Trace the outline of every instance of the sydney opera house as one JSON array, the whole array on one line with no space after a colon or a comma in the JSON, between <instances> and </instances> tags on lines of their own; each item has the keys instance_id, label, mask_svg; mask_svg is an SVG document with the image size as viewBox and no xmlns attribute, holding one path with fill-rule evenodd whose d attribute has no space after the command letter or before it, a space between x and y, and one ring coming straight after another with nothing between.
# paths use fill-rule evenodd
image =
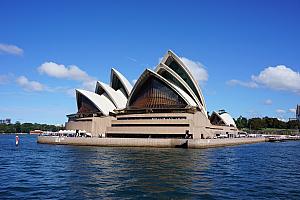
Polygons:
<instances>
[{"instance_id":1,"label":"sydney opera house","mask_svg":"<svg viewBox=\"0 0 300 200\"><path fill-rule=\"evenodd\" d=\"M236 137L238 130L234 121L230 115L223 110L216 112L212 112L211 116L208 116L205 99L197 82L188 67L184 64L180 58L169 50L157 66L155 70L147 69L144 71L133 86L130 83L122 74L115 69L111 69L110 84L108 84L98 81L94 92L77 89L76 94L77 106L78 110L76 114L67 115L68 119L66 126L66 130L84 130L90 133L95 137L124 138L185 138L188 136L189 138L200 139L214 138L225 134L229 137Z\"/></svg>"}]
</instances>

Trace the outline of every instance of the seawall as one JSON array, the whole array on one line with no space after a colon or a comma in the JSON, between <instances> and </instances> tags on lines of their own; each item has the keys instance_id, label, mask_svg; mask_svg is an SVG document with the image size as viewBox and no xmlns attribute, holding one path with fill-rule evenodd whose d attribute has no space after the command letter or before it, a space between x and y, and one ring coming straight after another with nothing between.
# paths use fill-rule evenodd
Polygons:
<instances>
[{"instance_id":1,"label":"seawall","mask_svg":"<svg viewBox=\"0 0 300 200\"><path fill-rule=\"evenodd\" d=\"M190 140L188 143L188 147L191 148L200 148L217 147L228 146L244 144L249 144L253 143L264 142L269 141L265 138L263 137L260 137L256 138L241 138L223 139L200 139Z\"/></svg>"},{"instance_id":2,"label":"seawall","mask_svg":"<svg viewBox=\"0 0 300 200\"><path fill-rule=\"evenodd\" d=\"M150 139L140 138L94 138L72 137L45 136L38 136L37 142L43 144L67 145L90 146L113 147L145 147L168 148L174 148L178 147L187 148L205 148L227 146L245 144L256 143L260 142L264 142L267 140L264 138L243 138L221 139L156 139L148 138Z\"/></svg>"}]
</instances>

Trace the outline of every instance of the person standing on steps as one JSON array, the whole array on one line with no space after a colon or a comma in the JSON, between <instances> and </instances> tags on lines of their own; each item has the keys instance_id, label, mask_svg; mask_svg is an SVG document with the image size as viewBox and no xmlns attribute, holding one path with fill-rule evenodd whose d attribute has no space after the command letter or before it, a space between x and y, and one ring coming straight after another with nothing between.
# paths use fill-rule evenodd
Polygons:
<instances>
[{"instance_id":1,"label":"person standing on steps","mask_svg":"<svg viewBox=\"0 0 300 200\"><path fill-rule=\"evenodd\" d=\"M189 139L190 134L189 136L189 130L186 130L185 135L185 139Z\"/></svg>"}]
</instances>

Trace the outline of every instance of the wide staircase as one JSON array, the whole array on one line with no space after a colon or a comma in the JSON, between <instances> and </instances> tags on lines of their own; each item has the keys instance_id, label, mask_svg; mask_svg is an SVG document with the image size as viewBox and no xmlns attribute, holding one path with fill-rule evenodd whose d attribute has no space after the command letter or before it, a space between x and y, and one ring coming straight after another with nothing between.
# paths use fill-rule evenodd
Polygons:
<instances>
[{"instance_id":1,"label":"wide staircase","mask_svg":"<svg viewBox=\"0 0 300 200\"><path fill-rule=\"evenodd\" d=\"M151 113L147 114L137 114L123 115L117 116L115 120L112 120L111 126L106 129L106 137L137 138L185 138L187 133L190 129L191 120L189 118L189 114L185 113L170 113L166 114L162 113Z\"/></svg>"}]
</instances>

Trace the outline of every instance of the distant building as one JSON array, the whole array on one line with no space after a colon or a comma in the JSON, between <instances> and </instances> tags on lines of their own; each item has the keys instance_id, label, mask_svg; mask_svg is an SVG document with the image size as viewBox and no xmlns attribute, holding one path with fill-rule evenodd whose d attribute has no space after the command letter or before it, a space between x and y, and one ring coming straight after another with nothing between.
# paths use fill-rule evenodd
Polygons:
<instances>
[{"instance_id":1,"label":"distant building","mask_svg":"<svg viewBox=\"0 0 300 200\"><path fill-rule=\"evenodd\" d=\"M300 121L300 105L297 105L296 112L296 119Z\"/></svg>"},{"instance_id":2,"label":"distant building","mask_svg":"<svg viewBox=\"0 0 300 200\"><path fill-rule=\"evenodd\" d=\"M8 119L0 119L0 124L11 124L11 119L7 118Z\"/></svg>"}]
</instances>

